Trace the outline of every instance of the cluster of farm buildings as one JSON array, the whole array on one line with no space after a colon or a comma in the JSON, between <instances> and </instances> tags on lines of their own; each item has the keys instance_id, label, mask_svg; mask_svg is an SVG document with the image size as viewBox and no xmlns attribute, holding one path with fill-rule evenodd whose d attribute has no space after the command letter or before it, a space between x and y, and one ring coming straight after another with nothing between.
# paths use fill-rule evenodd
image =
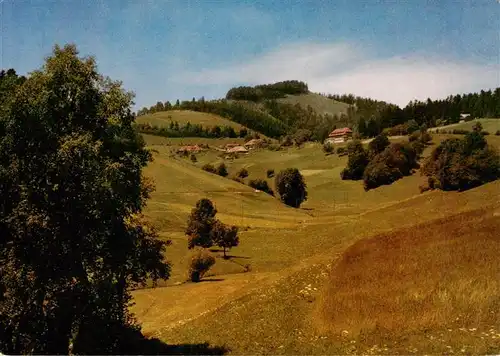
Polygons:
<instances>
[{"instance_id":1,"label":"cluster of farm buildings","mask_svg":"<svg viewBox=\"0 0 500 356\"><path fill-rule=\"evenodd\" d=\"M255 148L261 147L264 143L264 140L260 139L253 139L243 144L231 143L227 144L223 147L217 149L226 153L235 153L244 154ZM325 143L340 143L345 142L351 139L353 132L350 128L346 127L333 130L325 141ZM195 153L200 152L203 148L198 145L190 145L188 146L183 146L178 149L177 152L181 153L185 152L190 153Z\"/></svg>"}]
</instances>

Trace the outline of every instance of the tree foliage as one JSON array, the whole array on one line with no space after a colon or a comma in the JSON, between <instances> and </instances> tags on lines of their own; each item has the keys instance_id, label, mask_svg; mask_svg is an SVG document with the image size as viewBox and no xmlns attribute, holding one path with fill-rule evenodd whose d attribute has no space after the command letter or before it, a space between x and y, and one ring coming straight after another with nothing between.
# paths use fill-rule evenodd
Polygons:
<instances>
[{"instance_id":1,"label":"tree foliage","mask_svg":"<svg viewBox=\"0 0 500 356\"><path fill-rule=\"evenodd\" d=\"M403 177L411 174L413 169L418 167L417 160L418 156L411 144L407 143L392 143L384 149L385 150L372 158L363 173L364 190L369 190L384 185L388 185Z\"/></svg>"},{"instance_id":2,"label":"tree foliage","mask_svg":"<svg viewBox=\"0 0 500 356\"><path fill-rule=\"evenodd\" d=\"M362 144L359 140L352 140L347 146L348 161L347 166L341 173L341 179L346 180L358 180L362 179L364 171L369 162L369 158L368 153L364 148Z\"/></svg>"},{"instance_id":3,"label":"tree foliage","mask_svg":"<svg viewBox=\"0 0 500 356\"><path fill-rule=\"evenodd\" d=\"M380 134L377 136L371 141L370 142L368 146L369 152L369 157L373 157L384 151L390 144L389 140L387 136L383 134Z\"/></svg>"},{"instance_id":4,"label":"tree foliage","mask_svg":"<svg viewBox=\"0 0 500 356\"><path fill-rule=\"evenodd\" d=\"M217 166L216 171L217 174L223 177L226 177L228 174L228 172L225 164L222 162Z\"/></svg>"},{"instance_id":5,"label":"tree foliage","mask_svg":"<svg viewBox=\"0 0 500 356\"><path fill-rule=\"evenodd\" d=\"M242 168L238 171L237 176L240 178L245 178L249 176L249 173L247 169L243 168Z\"/></svg>"},{"instance_id":6,"label":"tree foliage","mask_svg":"<svg viewBox=\"0 0 500 356\"><path fill-rule=\"evenodd\" d=\"M427 177L430 188L435 188L443 190L456 190L461 191L473 188L488 182L498 179L500 176L500 160L498 152L489 146L481 133L475 131L467 134L463 139L447 139L434 149L430 156L426 161L422 168L422 173Z\"/></svg>"},{"instance_id":7,"label":"tree foliage","mask_svg":"<svg viewBox=\"0 0 500 356\"><path fill-rule=\"evenodd\" d=\"M253 188L264 192L270 195L274 196L274 192L273 191L269 186L267 181L262 179L254 179L256 180L252 180L249 182L249 186Z\"/></svg>"},{"instance_id":8,"label":"tree foliage","mask_svg":"<svg viewBox=\"0 0 500 356\"><path fill-rule=\"evenodd\" d=\"M108 354L120 351L120 330L134 326L129 310L130 288L169 277L170 267L162 258L167 243L157 239L156 231L146 226L140 215L152 189L141 173L152 157L132 126L134 117L131 111L132 94L124 91L120 84L98 74L94 58L80 58L76 46L68 45L63 48L56 46L42 68L25 79L16 79L13 72L1 73L2 102L0 116L0 288L0 351L9 354L68 354L72 344L73 353Z\"/></svg>"},{"instance_id":9,"label":"tree foliage","mask_svg":"<svg viewBox=\"0 0 500 356\"><path fill-rule=\"evenodd\" d=\"M307 193L305 180L299 170L295 168L289 168L279 172L275 179L275 184L276 190L280 197L280 200L287 205L296 208L300 207L303 202L307 200Z\"/></svg>"},{"instance_id":10,"label":"tree foliage","mask_svg":"<svg viewBox=\"0 0 500 356\"><path fill-rule=\"evenodd\" d=\"M239 245L238 229L235 225L230 227L221 222L218 219L212 227L211 236L212 240L215 245L223 249L224 258L227 258L226 251L231 248Z\"/></svg>"},{"instance_id":11,"label":"tree foliage","mask_svg":"<svg viewBox=\"0 0 500 356\"><path fill-rule=\"evenodd\" d=\"M283 81L272 84L258 85L254 87L243 86L232 88L226 93L226 99L231 100L244 100L257 102L266 99L273 99L282 98L288 95L297 95L309 93L307 84L303 82L295 80L291 80L287 81Z\"/></svg>"},{"instance_id":12,"label":"tree foliage","mask_svg":"<svg viewBox=\"0 0 500 356\"><path fill-rule=\"evenodd\" d=\"M196 203L196 207L192 209L190 216L188 218L187 227L185 232L188 237L188 248L192 249L196 246L207 248L214 246L211 234L212 229L216 221L215 216L217 211L212 202L208 199L201 199Z\"/></svg>"},{"instance_id":13,"label":"tree foliage","mask_svg":"<svg viewBox=\"0 0 500 356\"><path fill-rule=\"evenodd\" d=\"M215 138L221 138L225 137L230 138L235 138L242 135L247 135L247 129L241 129L237 134L233 127L227 125L219 126L204 127L200 124L192 124L188 122L180 127L177 121L171 121L169 127L163 127L147 124L135 124L134 126L137 131L141 133L165 137L192 137Z\"/></svg>"}]
</instances>

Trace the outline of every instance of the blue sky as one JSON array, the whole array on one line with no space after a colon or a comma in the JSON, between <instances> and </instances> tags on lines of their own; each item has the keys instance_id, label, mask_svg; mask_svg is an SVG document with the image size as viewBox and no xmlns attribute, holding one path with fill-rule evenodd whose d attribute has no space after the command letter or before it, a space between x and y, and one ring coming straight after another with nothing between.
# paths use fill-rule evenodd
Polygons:
<instances>
[{"instance_id":1,"label":"blue sky","mask_svg":"<svg viewBox=\"0 0 500 356\"><path fill-rule=\"evenodd\" d=\"M234 85L257 84L289 79L305 80L312 91L332 93L352 93L388 101L404 106L409 100L444 97L450 94L500 87L500 0L398 0L388 1L366 0L239 1L211 0L200 1L134 0L0 0L1 22L0 67L14 69L24 74L40 67L45 56L49 55L54 44L76 43L82 55L95 55L101 73L123 81L126 88L135 92L137 108L167 100L222 97Z\"/></svg>"}]
</instances>

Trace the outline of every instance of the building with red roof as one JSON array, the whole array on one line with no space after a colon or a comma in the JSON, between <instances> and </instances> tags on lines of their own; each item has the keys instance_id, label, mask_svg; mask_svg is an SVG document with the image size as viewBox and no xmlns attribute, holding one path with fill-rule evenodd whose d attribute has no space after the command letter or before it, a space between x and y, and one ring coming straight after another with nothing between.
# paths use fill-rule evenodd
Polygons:
<instances>
[{"instance_id":1,"label":"building with red roof","mask_svg":"<svg viewBox=\"0 0 500 356\"><path fill-rule=\"evenodd\" d=\"M343 128L336 129L331 132L326 140L326 142L331 143L339 143L347 141L352 138L353 131L349 128L345 127Z\"/></svg>"}]
</instances>

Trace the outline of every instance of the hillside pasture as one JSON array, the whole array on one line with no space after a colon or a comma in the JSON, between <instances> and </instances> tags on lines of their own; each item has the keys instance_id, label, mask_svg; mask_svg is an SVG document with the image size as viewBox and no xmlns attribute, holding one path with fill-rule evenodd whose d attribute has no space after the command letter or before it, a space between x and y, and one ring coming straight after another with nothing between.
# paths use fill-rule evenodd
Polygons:
<instances>
[{"instance_id":1,"label":"hillside pasture","mask_svg":"<svg viewBox=\"0 0 500 356\"><path fill-rule=\"evenodd\" d=\"M436 132L436 130L445 130L449 131L456 130L465 130L472 131L473 127L477 122L481 123L483 130L491 134L495 134L496 132L500 130L500 119L488 119L482 118L484 119L477 119L467 122L452 124L444 126L431 128L427 131L432 132Z\"/></svg>"},{"instance_id":2,"label":"hillside pasture","mask_svg":"<svg viewBox=\"0 0 500 356\"><path fill-rule=\"evenodd\" d=\"M148 123L155 126L163 127L167 126L172 122L177 121L181 126L187 124L188 122L192 124L198 124L204 127L225 126L233 127L237 132L245 127L232 121L213 114L188 110L171 110L169 111L164 111L140 116L136 118L136 122L140 124L144 124Z\"/></svg>"},{"instance_id":3,"label":"hillside pasture","mask_svg":"<svg viewBox=\"0 0 500 356\"><path fill-rule=\"evenodd\" d=\"M147 167L146 174L156 180L156 189L145 214L158 226L161 238L173 240L165 257L173 263L172 277L165 288L136 290L134 294L136 304L133 308L146 334L171 343L191 343L208 342L215 346L226 345L236 354L255 353L289 354L410 353L428 352L443 353L449 345L457 352L461 343L472 347L466 351L485 353L500 349L499 343L490 337L483 340L486 325L498 334L497 313L488 318L486 309L494 306L493 295L499 291L493 282L485 285L484 279L496 273L498 251L485 234L497 228L499 181L463 193L434 191L419 194L418 186L424 179L419 173L365 193L360 182L340 180L340 173L347 161L347 156L325 155L318 143L307 143L301 148L289 148L281 151L255 150L234 160L225 160L230 177L243 167L250 173L244 184L200 170L204 163L217 164L224 161L219 152L209 151L199 154L197 163L170 155L170 147L155 145L154 161ZM429 316L448 317L453 310L430 303L416 329L409 328L406 335L390 332L385 335L368 318L366 323L354 313L362 329L338 329L348 327L329 319L328 298L337 290L330 287L333 276L339 275L337 268L357 244L369 246L380 236L400 237L408 247L392 249L384 242L372 252L381 254L386 248L390 265L398 271L396 264L402 264L403 272L415 275L413 284L397 284L396 277L384 277L382 265L376 264L367 285L378 286L374 297L400 301L402 310L412 315L411 298L421 298L413 292L430 286L416 274L419 266L444 266L441 297L462 303L456 310L464 310L467 300L452 296L466 286L486 287L485 291L469 297L481 303L470 310L479 313L478 325L454 323L451 332ZM218 210L217 218L240 227L240 245L230 251L230 260L219 259L203 283L175 285L185 281L189 255L184 229L187 217L197 200L204 197L211 199ZM310 198L298 209L286 207L275 198L262 192L257 193L246 185L250 179L266 179L273 189L275 178L267 179L267 169L279 170L294 166L304 174ZM359 283L336 295L343 303L361 288L359 298L368 298ZM471 275L465 269L483 256L489 264L488 271L471 268ZM352 265L353 273L371 269L368 262L375 259L368 250L365 263ZM434 144L426 148L424 157L442 140L456 135L434 135ZM491 135L486 138L495 147L500 147L500 137ZM476 328L477 333L461 334L464 327ZM451 226L439 230L438 223L446 223L449 218ZM420 327L429 320L430 334ZM479 282L471 281L475 272ZM428 335L438 338L430 343ZM465 241L463 249L458 246L461 240ZM487 267L481 261L477 268ZM450 256L458 248L456 257ZM454 232L447 238L446 231ZM221 256L215 248L213 254ZM415 256L406 257L411 251Z\"/></svg>"},{"instance_id":4,"label":"hillside pasture","mask_svg":"<svg viewBox=\"0 0 500 356\"><path fill-rule=\"evenodd\" d=\"M319 94L313 93L307 93L309 94L297 95L288 95L284 98L277 99L278 103L279 102L295 105L297 103L305 108L311 106L318 114L325 115L323 114L336 115L347 114L347 111L350 105L342 102L327 98Z\"/></svg>"}]
</instances>

